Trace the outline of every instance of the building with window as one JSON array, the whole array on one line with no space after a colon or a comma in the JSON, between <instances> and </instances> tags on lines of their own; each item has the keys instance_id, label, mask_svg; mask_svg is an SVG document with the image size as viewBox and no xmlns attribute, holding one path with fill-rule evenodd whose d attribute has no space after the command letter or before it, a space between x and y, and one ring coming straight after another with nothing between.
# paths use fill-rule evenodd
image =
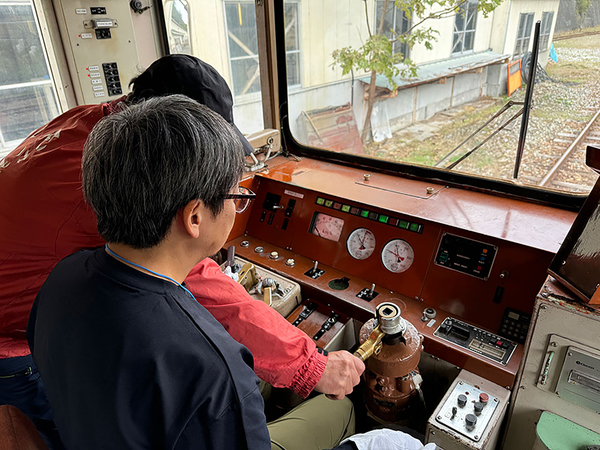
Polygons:
<instances>
[{"instance_id":1,"label":"building with window","mask_svg":"<svg viewBox=\"0 0 600 450\"><path fill-rule=\"evenodd\" d=\"M377 84L384 94L379 106L386 105L382 111L392 130L430 117L437 112L486 95L498 96L506 90L506 64L531 50L535 21L542 20L540 64L547 60L559 0L507 0L486 17L477 10L477 0L467 0L456 14L418 24L419 20L392 6L384 13L385 0L338 0L334 2L318 0L285 0L285 42L290 106L290 121L292 129L300 135L302 126L312 126L306 118L312 112L349 105L356 125L361 128L369 74L356 72L343 76L340 68L333 67L332 51L347 47L359 48L367 36L383 23L382 31L392 42L393 53L409 57L417 66L417 79L397 79L398 89L391 89L384 77L378 78ZM171 46L181 45L186 39L181 34L187 27L191 53L211 63L228 81L235 96L235 120L246 134L262 129L262 116L255 6L253 0L167 0L164 4L166 18L171 17ZM420 43L411 48L395 38L411 30L412 26L435 29L439 37L430 50Z\"/></svg>"}]
</instances>

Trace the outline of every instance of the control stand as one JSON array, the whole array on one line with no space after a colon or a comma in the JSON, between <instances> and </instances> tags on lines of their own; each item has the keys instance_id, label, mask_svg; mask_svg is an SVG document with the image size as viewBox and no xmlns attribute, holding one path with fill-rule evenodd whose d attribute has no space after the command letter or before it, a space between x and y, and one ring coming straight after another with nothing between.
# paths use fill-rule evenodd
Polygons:
<instances>
[{"instance_id":1,"label":"control stand","mask_svg":"<svg viewBox=\"0 0 600 450\"><path fill-rule=\"evenodd\" d=\"M502 421L507 409L510 392L504 388L465 370L462 370L428 421L426 432L426 443L432 442L442 448L463 449L488 449L495 448L499 438Z\"/></svg>"}]
</instances>

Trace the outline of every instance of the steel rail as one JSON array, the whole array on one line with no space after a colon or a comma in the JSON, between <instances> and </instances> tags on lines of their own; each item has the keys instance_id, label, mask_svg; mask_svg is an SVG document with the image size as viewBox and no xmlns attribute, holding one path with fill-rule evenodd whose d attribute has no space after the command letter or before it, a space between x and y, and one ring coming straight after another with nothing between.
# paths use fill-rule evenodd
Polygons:
<instances>
[{"instance_id":1,"label":"steel rail","mask_svg":"<svg viewBox=\"0 0 600 450\"><path fill-rule=\"evenodd\" d=\"M558 170L566 160L573 152L573 151L579 144L583 139L591 127L600 115L600 108L593 117L570 145L559 159L540 182L538 186L542 187L547 185L549 181L553 178Z\"/></svg>"},{"instance_id":2,"label":"steel rail","mask_svg":"<svg viewBox=\"0 0 600 450\"><path fill-rule=\"evenodd\" d=\"M557 41L571 39L593 35L595 35L600 34L600 31L595 31L593 32L588 32L576 34L568 35L555 36L553 37L553 41Z\"/></svg>"}]
</instances>

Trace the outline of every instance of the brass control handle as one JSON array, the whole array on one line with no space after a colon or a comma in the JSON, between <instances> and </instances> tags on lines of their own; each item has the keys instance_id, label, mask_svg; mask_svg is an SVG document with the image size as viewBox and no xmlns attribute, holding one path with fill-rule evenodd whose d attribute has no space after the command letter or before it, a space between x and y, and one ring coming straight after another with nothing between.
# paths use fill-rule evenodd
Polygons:
<instances>
[{"instance_id":1,"label":"brass control handle","mask_svg":"<svg viewBox=\"0 0 600 450\"><path fill-rule=\"evenodd\" d=\"M371 333L368 339L354 352L354 356L358 357L360 359L364 362L370 357L374 354L378 354L381 350L382 346L382 340L385 335L385 333L381 331L379 324Z\"/></svg>"},{"instance_id":2,"label":"brass control handle","mask_svg":"<svg viewBox=\"0 0 600 450\"><path fill-rule=\"evenodd\" d=\"M256 269L253 263L246 263L242 268L239 273L238 283L244 286L248 292L254 285L256 285L259 281L256 274Z\"/></svg>"},{"instance_id":3,"label":"brass control handle","mask_svg":"<svg viewBox=\"0 0 600 450\"><path fill-rule=\"evenodd\" d=\"M268 306L272 306L272 293L273 287L263 287L263 300Z\"/></svg>"}]
</instances>

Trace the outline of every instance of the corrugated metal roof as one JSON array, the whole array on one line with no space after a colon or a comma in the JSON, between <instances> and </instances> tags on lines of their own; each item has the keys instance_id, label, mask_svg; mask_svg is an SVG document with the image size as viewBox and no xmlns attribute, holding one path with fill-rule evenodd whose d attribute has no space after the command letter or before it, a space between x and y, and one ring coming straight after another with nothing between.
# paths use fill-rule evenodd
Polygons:
<instances>
[{"instance_id":1,"label":"corrugated metal roof","mask_svg":"<svg viewBox=\"0 0 600 450\"><path fill-rule=\"evenodd\" d=\"M421 65L417 67L417 77L413 78L403 79L399 77L393 78L397 85L397 89L402 89L421 84L433 82L446 77L452 76L504 61L512 55L505 54L503 55L491 51L485 51L487 52L475 53L463 56L450 58L445 60ZM392 90L387 77L378 74L376 80L377 87ZM360 78L360 81L366 84L370 84L370 74Z\"/></svg>"}]
</instances>

